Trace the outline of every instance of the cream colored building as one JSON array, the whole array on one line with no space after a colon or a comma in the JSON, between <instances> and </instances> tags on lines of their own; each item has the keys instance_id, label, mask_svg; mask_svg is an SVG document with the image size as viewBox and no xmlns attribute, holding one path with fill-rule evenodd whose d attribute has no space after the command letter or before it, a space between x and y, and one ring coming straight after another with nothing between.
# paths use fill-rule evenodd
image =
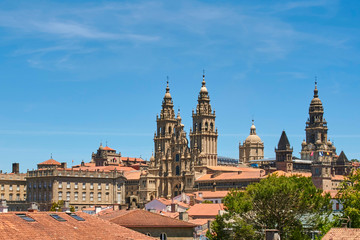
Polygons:
<instances>
[{"instance_id":1,"label":"cream colored building","mask_svg":"<svg viewBox=\"0 0 360 240\"><path fill-rule=\"evenodd\" d=\"M125 205L125 180L126 180L122 171L104 171L94 170L96 171L83 170L74 168L70 169L53 167L58 165L55 160L51 159L41 164L43 167L48 161L52 164L47 168L41 168L36 170L28 171L26 175L27 183L27 202L38 202L41 210L49 210L52 203L61 200L66 200L78 210L96 205L106 205L121 204Z\"/></svg>"},{"instance_id":2,"label":"cream colored building","mask_svg":"<svg viewBox=\"0 0 360 240\"><path fill-rule=\"evenodd\" d=\"M0 200L6 200L7 204L9 207L9 211L26 210L27 206L25 203L26 199L26 181L25 176L27 175L19 172L19 163L13 163L13 168L11 173L4 173L0 172Z\"/></svg>"},{"instance_id":3,"label":"cream colored building","mask_svg":"<svg viewBox=\"0 0 360 240\"><path fill-rule=\"evenodd\" d=\"M263 159L264 157L264 144L261 139L256 133L256 128L254 124L254 120L253 119L252 124L252 125L250 129L250 135L244 140L243 144L239 143L239 162L244 163L249 163L250 160L254 160Z\"/></svg>"}]
</instances>

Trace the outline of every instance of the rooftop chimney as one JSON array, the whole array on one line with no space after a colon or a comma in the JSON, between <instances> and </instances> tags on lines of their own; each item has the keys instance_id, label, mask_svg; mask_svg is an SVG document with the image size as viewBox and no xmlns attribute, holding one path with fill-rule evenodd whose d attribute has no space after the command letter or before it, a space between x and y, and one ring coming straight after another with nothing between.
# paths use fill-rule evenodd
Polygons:
<instances>
[{"instance_id":1,"label":"rooftop chimney","mask_svg":"<svg viewBox=\"0 0 360 240\"><path fill-rule=\"evenodd\" d=\"M31 202L30 205L30 209L29 207L28 212L37 212L38 210L38 204L35 202Z\"/></svg>"},{"instance_id":2,"label":"rooftop chimney","mask_svg":"<svg viewBox=\"0 0 360 240\"><path fill-rule=\"evenodd\" d=\"M61 164L61 168L66 169L67 167L67 163L66 162L62 162Z\"/></svg>"},{"instance_id":3,"label":"rooftop chimney","mask_svg":"<svg viewBox=\"0 0 360 240\"><path fill-rule=\"evenodd\" d=\"M176 212L176 204L175 203L171 203L171 212Z\"/></svg>"},{"instance_id":4,"label":"rooftop chimney","mask_svg":"<svg viewBox=\"0 0 360 240\"><path fill-rule=\"evenodd\" d=\"M70 212L70 204L68 200L65 200L64 203L64 205L62 209L63 212Z\"/></svg>"},{"instance_id":5,"label":"rooftop chimney","mask_svg":"<svg viewBox=\"0 0 360 240\"><path fill-rule=\"evenodd\" d=\"M265 239L268 240L280 240L280 238L279 231L276 229L266 229L265 232Z\"/></svg>"},{"instance_id":6,"label":"rooftop chimney","mask_svg":"<svg viewBox=\"0 0 360 240\"><path fill-rule=\"evenodd\" d=\"M101 206L95 206L95 214L98 214L101 210L102 209Z\"/></svg>"},{"instance_id":7,"label":"rooftop chimney","mask_svg":"<svg viewBox=\"0 0 360 240\"><path fill-rule=\"evenodd\" d=\"M180 212L179 215L179 219L185 221L189 221L188 212Z\"/></svg>"},{"instance_id":8,"label":"rooftop chimney","mask_svg":"<svg viewBox=\"0 0 360 240\"><path fill-rule=\"evenodd\" d=\"M0 209L0 213L7 213L8 211L8 207L5 199L1 199Z\"/></svg>"},{"instance_id":9,"label":"rooftop chimney","mask_svg":"<svg viewBox=\"0 0 360 240\"><path fill-rule=\"evenodd\" d=\"M19 163L13 163L12 166L12 173L17 174L19 173Z\"/></svg>"}]
</instances>

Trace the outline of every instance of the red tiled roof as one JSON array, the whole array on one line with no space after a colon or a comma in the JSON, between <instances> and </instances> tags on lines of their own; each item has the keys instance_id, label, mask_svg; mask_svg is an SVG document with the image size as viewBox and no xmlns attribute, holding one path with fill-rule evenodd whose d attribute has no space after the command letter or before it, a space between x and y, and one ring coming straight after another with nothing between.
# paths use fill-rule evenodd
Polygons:
<instances>
[{"instance_id":1,"label":"red tiled roof","mask_svg":"<svg viewBox=\"0 0 360 240\"><path fill-rule=\"evenodd\" d=\"M78 221L71 217L65 213L61 212L55 213L67 221L63 222L60 222L49 216L50 212L24 212L21 214L25 214L35 220L35 222L28 222L15 215L21 212L1 213L0 216L0 227L1 231L0 235L0 239L5 239L9 240L14 239L26 239L45 240L60 239L64 240L83 239L133 239L156 239L132 230L87 214L80 212L76 212L77 215L86 220L84 221Z\"/></svg>"},{"instance_id":2,"label":"red tiled roof","mask_svg":"<svg viewBox=\"0 0 360 240\"><path fill-rule=\"evenodd\" d=\"M38 164L39 165L59 165L59 166L62 164L57 161L53 159L48 159L50 160L47 160L43 162Z\"/></svg>"},{"instance_id":3,"label":"red tiled roof","mask_svg":"<svg viewBox=\"0 0 360 240\"><path fill-rule=\"evenodd\" d=\"M106 146L102 148L104 149L102 150L108 150L115 151L115 150L107 146Z\"/></svg>"},{"instance_id":4,"label":"red tiled roof","mask_svg":"<svg viewBox=\"0 0 360 240\"><path fill-rule=\"evenodd\" d=\"M219 198L223 198L227 195L229 191L199 191L197 192L193 192L197 195L195 196L201 196L198 194L202 194L202 199L206 199Z\"/></svg>"},{"instance_id":5,"label":"red tiled roof","mask_svg":"<svg viewBox=\"0 0 360 240\"><path fill-rule=\"evenodd\" d=\"M207 219L208 218L200 218L196 219L191 219L188 221L196 225L200 226L204 225L208 223L208 221L212 221L215 219L211 218Z\"/></svg>"},{"instance_id":6,"label":"red tiled roof","mask_svg":"<svg viewBox=\"0 0 360 240\"><path fill-rule=\"evenodd\" d=\"M341 175L336 175L331 177L332 180L336 180L343 181L345 178L345 176Z\"/></svg>"},{"instance_id":7,"label":"red tiled roof","mask_svg":"<svg viewBox=\"0 0 360 240\"><path fill-rule=\"evenodd\" d=\"M264 177L262 173L261 173L259 169L258 171L245 171L238 173L240 172L229 172L217 174L206 174L197 179L196 181L200 181L219 180L236 180L255 179L253 180L259 179Z\"/></svg>"},{"instance_id":8,"label":"red tiled roof","mask_svg":"<svg viewBox=\"0 0 360 240\"><path fill-rule=\"evenodd\" d=\"M187 210L187 211L189 215L190 216L194 218L215 218L216 214L217 216L219 212L219 210L224 210L224 208L223 204L196 204L192 206Z\"/></svg>"},{"instance_id":9,"label":"red tiled roof","mask_svg":"<svg viewBox=\"0 0 360 240\"><path fill-rule=\"evenodd\" d=\"M337 198L338 190L324 190L323 192L324 194L329 193L332 199L333 199Z\"/></svg>"},{"instance_id":10,"label":"red tiled roof","mask_svg":"<svg viewBox=\"0 0 360 240\"><path fill-rule=\"evenodd\" d=\"M284 176L288 177L292 176L309 177L313 176L312 175L311 172L286 172L281 170L277 170L279 171L276 171L270 174L277 174L279 176Z\"/></svg>"},{"instance_id":11,"label":"red tiled roof","mask_svg":"<svg viewBox=\"0 0 360 240\"><path fill-rule=\"evenodd\" d=\"M125 171L124 174L125 178L129 180L138 180L140 179L141 171L137 170L132 169L134 170L130 171Z\"/></svg>"},{"instance_id":12,"label":"red tiled roof","mask_svg":"<svg viewBox=\"0 0 360 240\"><path fill-rule=\"evenodd\" d=\"M184 221L164 216L144 210L136 209L138 210L123 210L107 214L115 216L112 218L108 218L110 217L106 215L98 216L101 218L107 219L112 222L118 224L122 226L131 228L144 227L149 227L154 228L158 227L162 228L166 227L169 228L173 227L174 228L192 228L196 226L191 223Z\"/></svg>"},{"instance_id":13,"label":"red tiled roof","mask_svg":"<svg viewBox=\"0 0 360 240\"><path fill-rule=\"evenodd\" d=\"M360 228L331 228L329 232L325 234L322 240L355 240L360 239Z\"/></svg>"},{"instance_id":14,"label":"red tiled roof","mask_svg":"<svg viewBox=\"0 0 360 240\"><path fill-rule=\"evenodd\" d=\"M121 157L121 161L126 161L135 162L136 159L136 162L144 162L146 161L141 158L137 158L125 157Z\"/></svg>"}]
</instances>

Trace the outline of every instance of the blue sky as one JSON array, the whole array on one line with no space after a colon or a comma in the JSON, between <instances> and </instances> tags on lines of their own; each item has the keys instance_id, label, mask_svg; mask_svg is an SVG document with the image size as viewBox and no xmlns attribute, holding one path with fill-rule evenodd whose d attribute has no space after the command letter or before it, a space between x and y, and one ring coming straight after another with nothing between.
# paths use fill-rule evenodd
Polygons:
<instances>
[{"instance_id":1,"label":"blue sky","mask_svg":"<svg viewBox=\"0 0 360 240\"><path fill-rule=\"evenodd\" d=\"M12 162L19 162L21 170L36 168L36 164L50 158L51 152L56 160L75 164L89 160L101 141L121 152L125 156L150 158L153 147L153 136L156 126L156 116L160 111L168 75L175 109L180 108L183 122L188 133L191 125L191 112L196 105L204 68L212 105L217 114L216 125L219 131L218 155L238 158L238 144L248 136L252 117L265 146L265 157L272 157L282 130L286 130L295 156L299 156L309 106L313 93L315 74L318 79L319 94L324 106L329 129L329 137L335 144L338 154L343 149L349 158L359 158L360 131L359 127L360 113L357 106L360 101L359 63L360 59L360 1L313 0L309 1L78 1L0 1L0 138L0 169L10 171Z\"/></svg>"}]
</instances>

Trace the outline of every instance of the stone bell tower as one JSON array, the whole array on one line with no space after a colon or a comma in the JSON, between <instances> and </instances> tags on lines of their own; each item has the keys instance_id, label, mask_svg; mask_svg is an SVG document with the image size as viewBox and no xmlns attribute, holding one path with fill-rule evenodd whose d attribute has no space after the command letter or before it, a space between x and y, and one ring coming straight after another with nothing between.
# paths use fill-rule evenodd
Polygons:
<instances>
[{"instance_id":1,"label":"stone bell tower","mask_svg":"<svg viewBox=\"0 0 360 240\"><path fill-rule=\"evenodd\" d=\"M205 75L203 75L203 79L202 84L198 98L198 103L196 108L196 112L192 111L193 125L192 131L190 128L190 147L192 151L197 153L197 159L194 165L201 166L217 166L217 139L218 135L217 130L215 127L215 110L213 112L210 104L210 100L207 88L206 89Z\"/></svg>"},{"instance_id":2,"label":"stone bell tower","mask_svg":"<svg viewBox=\"0 0 360 240\"><path fill-rule=\"evenodd\" d=\"M336 155L336 149L333 145L330 140L327 139L328 130L327 123L324 117L324 109L321 101L319 98L317 86L317 82L315 82L315 86L313 99L311 101L309 109L309 117L306 123L306 129L305 127L306 135L306 141L303 141L302 146L301 155L301 159L311 160L315 162L319 161L323 161L332 162Z\"/></svg>"}]
</instances>

